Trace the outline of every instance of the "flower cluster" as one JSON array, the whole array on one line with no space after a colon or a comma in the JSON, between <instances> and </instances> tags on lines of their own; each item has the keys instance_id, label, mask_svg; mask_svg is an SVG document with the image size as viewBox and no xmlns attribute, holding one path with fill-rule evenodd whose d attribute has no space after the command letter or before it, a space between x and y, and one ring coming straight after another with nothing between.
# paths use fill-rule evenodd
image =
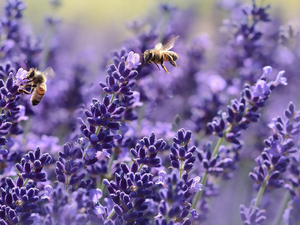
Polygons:
<instances>
[{"instance_id":1,"label":"flower cluster","mask_svg":"<svg viewBox=\"0 0 300 225\"><path fill-rule=\"evenodd\" d=\"M211 132L221 138L224 137L228 142L240 145L239 137L242 130L246 130L249 126L250 123L258 122L260 115L257 111L266 105L266 102L269 98L272 91L280 84L287 85L286 79L287 78L283 77L284 71L279 72L275 81L268 83L266 81L266 77L272 70L272 68L268 66L263 69L264 73L254 86L250 87L250 85L246 84L242 92L240 100L236 99L231 101L231 105L227 106L227 115L223 112L219 117L215 117L212 122L208 123L207 125ZM226 129L226 124L225 119L228 125L228 129Z\"/></svg>"},{"instance_id":2,"label":"flower cluster","mask_svg":"<svg viewBox=\"0 0 300 225\"><path fill-rule=\"evenodd\" d=\"M297 151L296 147L300 131L299 126L299 114L300 112L295 110L295 106L291 101L285 111L285 120L279 117L273 119L269 126L273 131L273 135L264 141L265 146L266 146L260 156L255 159L256 163L258 164L249 175L251 179L255 181L260 186L260 190L257 198L253 200L253 205L256 209L264 192L265 188L274 189L282 188L284 186L289 190L292 196L297 196L292 187L293 186L297 188L299 183L293 178L298 172L298 166L291 161L294 159L297 163L297 159L295 160L294 155ZM241 205L241 215L244 221L246 221L245 206ZM283 179L287 170L289 170L290 174L288 179ZM248 213L249 215L255 211L253 207Z\"/></svg>"},{"instance_id":3,"label":"flower cluster","mask_svg":"<svg viewBox=\"0 0 300 225\"><path fill-rule=\"evenodd\" d=\"M126 224L130 224L135 221L143 217L145 209L146 211L148 207L145 201L153 194L151 189L153 185L152 174L148 172L147 166L143 168L138 172L137 164L133 163L130 169L126 164L121 164L121 174L116 173L115 181L102 180L107 187L111 198L114 203L113 209L114 209L113 213L108 218L119 221L125 220Z\"/></svg>"},{"instance_id":4,"label":"flower cluster","mask_svg":"<svg viewBox=\"0 0 300 225\"><path fill-rule=\"evenodd\" d=\"M196 150L196 146L191 146L193 147L188 148L188 143L191 141L192 133L191 131L185 131L184 129L180 129L177 133L177 137L174 137L173 140L174 142L170 150L171 151L170 155L170 159L172 167L178 169L188 172L192 170L195 162L196 158L193 154Z\"/></svg>"},{"instance_id":5,"label":"flower cluster","mask_svg":"<svg viewBox=\"0 0 300 225\"><path fill-rule=\"evenodd\" d=\"M21 223L32 224L35 222L31 217L31 213L35 212L39 208L38 201L40 200L38 184L47 181L47 177L45 172L43 170L45 166L49 164L51 160L51 156L47 153L41 155L41 151L38 146L35 151L31 151L26 154L21 160L20 164L16 164L16 167L19 172L19 175L15 183L12 179L8 177L3 181L1 181L1 197L0 201L1 205L0 221L6 225L5 221L10 221L9 224L16 224Z\"/></svg>"},{"instance_id":6,"label":"flower cluster","mask_svg":"<svg viewBox=\"0 0 300 225\"><path fill-rule=\"evenodd\" d=\"M166 145L166 142L162 139L160 139L156 140L155 135L154 133L151 133L150 137L145 137L136 144L135 148L130 150L131 153L133 157L134 162L138 165L147 165L151 167L162 167L161 162L159 158L157 157L159 152L165 149Z\"/></svg>"}]
</instances>

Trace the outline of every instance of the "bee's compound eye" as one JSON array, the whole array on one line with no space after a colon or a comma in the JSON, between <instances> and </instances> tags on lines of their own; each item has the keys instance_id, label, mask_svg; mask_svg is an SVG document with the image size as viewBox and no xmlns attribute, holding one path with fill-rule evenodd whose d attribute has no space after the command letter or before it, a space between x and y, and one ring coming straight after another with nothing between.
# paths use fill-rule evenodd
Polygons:
<instances>
[{"instance_id":1,"label":"bee's compound eye","mask_svg":"<svg viewBox=\"0 0 300 225\"><path fill-rule=\"evenodd\" d=\"M146 62L150 61L153 56L153 53L149 53L147 54L146 55L145 60Z\"/></svg>"},{"instance_id":2,"label":"bee's compound eye","mask_svg":"<svg viewBox=\"0 0 300 225\"><path fill-rule=\"evenodd\" d=\"M33 70L31 70L28 75L28 78L33 78L35 75L35 71Z\"/></svg>"}]
</instances>

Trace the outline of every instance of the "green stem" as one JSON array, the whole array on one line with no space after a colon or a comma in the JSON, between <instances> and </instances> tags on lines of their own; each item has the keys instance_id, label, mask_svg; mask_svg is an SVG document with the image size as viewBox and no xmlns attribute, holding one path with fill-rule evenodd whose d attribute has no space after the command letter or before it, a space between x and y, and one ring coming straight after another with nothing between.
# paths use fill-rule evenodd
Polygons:
<instances>
[{"instance_id":1,"label":"green stem","mask_svg":"<svg viewBox=\"0 0 300 225\"><path fill-rule=\"evenodd\" d=\"M110 214L106 219L107 220L111 219L113 217L115 213L114 208Z\"/></svg>"},{"instance_id":2,"label":"green stem","mask_svg":"<svg viewBox=\"0 0 300 225\"><path fill-rule=\"evenodd\" d=\"M113 161L115 157L115 151L112 151L112 154L109 160L108 167L108 171L110 171Z\"/></svg>"},{"instance_id":3,"label":"green stem","mask_svg":"<svg viewBox=\"0 0 300 225\"><path fill-rule=\"evenodd\" d=\"M206 185L206 182L208 177L208 173L206 170L203 176L202 175L201 183L203 186L202 185L202 190L198 192L197 193L194 200L192 207L194 210L198 202L201 197ZM224 137L224 135L221 139L220 137L213 151L212 157L216 156L218 152L219 148L221 145L223 141ZM227 133L226 131L225 133Z\"/></svg>"},{"instance_id":4,"label":"green stem","mask_svg":"<svg viewBox=\"0 0 300 225\"><path fill-rule=\"evenodd\" d=\"M196 196L192 205L192 209L195 209L198 202L202 195L203 191L205 188L206 183L208 176L207 170L202 177L201 179L202 189L201 191L197 192Z\"/></svg>"},{"instance_id":5,"label":"green stem","mask_svg":"<svg viewBox=\"0 0 300 225\"><path fill-rule=\"evenodd\" d=\"M23 187L25 187L27 183L29 180L30 179L26 179L23 185Z\"/></svg>"},{"instance_id":6,"label":"green stem","mask_svg":"<svg viewBox=\"0 0 300 225\"><path fill-rule=\"evenodd\" d=\"M98 126L95 133L97 136L99 134L100 128L102 126Z\"/></svg>"},{"instance_id":7,"label":"green stem","mask_svg":"<svg viewBox=\"0 0 300 225\"><path fill-rule=\"evenodd\" d=\"M224 135L222 138L219 138L219 139L216 146L215 147L212 154L212 157L216 156L218 153L219 148L221 145L224 139ZM225 136L227 132L225 132L225 134L224 134Z\"/></svg>"},{"instance_id":8,"label":"green stem","mask_svg":"<svg viewBox=\"0 0 300 225\"><path fill-rule=\"evenodd\" d=\"M283 199L282 199L278 212L277 212L275 217L272 223L272 225L279 225L281 224L282 216L286 208L288 202L290 198L290 195L288 191L286 191L286 192Z\"/></svg>"},{"instance_id":9,"label":"green stem","mask_svg":"<svg viewBox=\"0 0 300 225\"><path fill-rule=\"evenodd\" d=\"M70 176L66 175L66 181L65 190L67 193L67 188L69 181L69 177Z\"/></svg>"},{"instance_id":10,"label":"green stem","mask_svg":"<svg viewBox=\"0 0 300 225\"><path fill-rule=\"evenodd\" d=\"M180 165L179 174L179 178L182 178L183 166L183 160L180 160Z\"/></svg>"},{"instance_id":11,"label":"green stem","mask_svg":"<svg viewBox=\"0 0 300 225\"><path fill-rule=\"evenodd\" d=\"M112 103L116 95L117 94L113 93L110 101L110 105Z\"/></svg>"},{"instance_id":12,"label":"green stem","mask_svg":"<svg viewBox=\"0 0 300 225\"><path fill-rule=\"evenodd\" d=\"M141 164L138 169L138 172L141 170L144 164Z\"/></svg>"},{"instance_id":13,"label":"green stem","mask_svg":"<svg viewBox=\"0 0 300 225\"><path fill-rule=\"evenodd\" d=\"M271 171L269 171L261 186L257 196L256 201L251 211L251 213L253 212L256 207L258 207L260 201L263 195L266 185L271 173Z\"/></svg>"}]
</instances>

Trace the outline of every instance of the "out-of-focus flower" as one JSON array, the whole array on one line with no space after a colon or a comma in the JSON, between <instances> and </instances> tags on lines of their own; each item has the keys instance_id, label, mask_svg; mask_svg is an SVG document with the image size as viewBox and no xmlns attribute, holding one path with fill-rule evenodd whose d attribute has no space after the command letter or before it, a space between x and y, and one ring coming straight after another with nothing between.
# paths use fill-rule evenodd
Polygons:
<instances>
[{"instance_id":1,"label":"out-of-focus flower","mask_svg":"<svg viewBox=\"0 0 300 225\"><path fill-rule=\"evenodd\" d=\"M253 98L254 97L259 97L263 98L270 93L270 89L266 82L263 80L259 80L254 87L252 87Z\"/></svg>"},{"instance_id":2,"label":"out-of-focus flower","mask_svg":"<svg viewBox=\"0 0 300 225\"><path fill-rule=\"evenodd\" d=\"M283 85L287 85L287 79L288 78L284 77L283 76L285 72L286 71L280 71L277 76L276 80L274 82L274 86L277 86L281 84Z\"/></svg>"},{"instance_id":3,"label":"out-of-focus flower","mask_svg":"<svg viewBox=\"0 0 300 225\"><path fill-rule=\"evenodd\" d=\"M94 202L92 203L96 203L98 202L101 197L102 199L103 194L101 190L99 189L92 189L89 191L89 195L90 199Z\"/></svg>"},{"instance_id":4,"label":"out-of-focus flower","mask_svg":"<svg viewBox=\"0 0 300 225\"><path fill-rule=\"evenodd\" d=\"M263 73L262 78L268 77L266 76L269 75L272 71L272 67L270 66L265 66L263 69Z\"/></svg>"},{"instance_id":5,"label":"out-of-focus flower","mask_svg":"<svg viewBox=\"0 0 300 225\"><path fill-rule=\"evenodd\" d=\"M244 223L244 224L251 225L259 225L263 223L266 219L266 216L264 216L265 210L262 210L257 207L253 209L254 205L254 201L252 201L251 206L248 208L247 209L244 205L240 205L240 214L241 218Z\"/></svg>"},{"instance_id":6,"label":"out-of-focus flower","mask_svg":"<svg viewBox=\"0 0 300 225\"><path fill-rule=\"evenodd\" d=\"M202 186L203 186L200 182L201 178L199 177L195 177L193 180L193 182L191 186L191 192L197 192L202 190Z\"/></svg>"},{"instance_id":7,"label":"out-of-focus flower","mask_svg":"<svg viewBox=\"0 0 300 225\"><path fill-rule=\"evenodd\" d=\"M213 75L209 76L207 81L209 86L210 86L213 92L219 92L223 90L227 85L226 82L221 76L217 75Z\"/></svg>"},{"instance_id":8,"label":"out-of-focus flower","mask_svg":"<svg viewBox=\"0 0 300 225\"><path fill-rule=\"evenodd\" d=\"M86 157L89 159L93 159L95 156L97 151L95 150L97 149L91 148L87 150L86 153Z\"/></svg>"},{"instance_id":9,"label":"out-of-focus flower","mask_svg":"<svg viewBox=\"0 0 300 225\"><path fill-rule=\"evenodd\" d=\"M300 209L300 196L295 196L290 200L286 209L285 210L284 215L283 213L283 218L286 224L293 225L297 225L299 223L300 217L299 213L298 213Z\"/></svg>"},{"instance_id":10,"label":"out-of-focus flower","mask_svg":"<svg viewBox=\"0 0 300 225\"><path fill-rule=\"evenodd\" d=\"M157 182L154 184L160 184L164 185L164 183L167 177L167 173L164 171L159 171L158 175L159 173L159 178Z\"/></svg>"}]
</instances>

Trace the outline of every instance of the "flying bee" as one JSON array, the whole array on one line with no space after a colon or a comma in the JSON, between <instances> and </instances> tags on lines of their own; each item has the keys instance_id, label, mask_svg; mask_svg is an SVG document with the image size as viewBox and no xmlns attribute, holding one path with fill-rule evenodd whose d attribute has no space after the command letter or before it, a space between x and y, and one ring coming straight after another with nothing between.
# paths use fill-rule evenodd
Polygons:
<instances>
[{"instance_id":1,"label":"flying bee","mask_svg":"<svg viewBox=\"0 0 300 225\"><path fill-rule=\"evenodd\" d=\"M172 51L168 51L172 48L173 48L175 42L178 38L180 36L175 36L177 37L173 37L163 45L162 43L157 43L154 48L155 49L146 50L143 55L145 63L149 64L153 63L160 69L158 65L159 64L161 64L162 68L168 73L169 73L163 63L165 61L169 61L172 66L178 67L175 62L179 57L178 57L177 53L176 53Z\"/></svg>"},{"instance_id":2,"label":"flying bee","mask_svg":"<svg viewBox=\"0 0 300 225\"><path fill-rule=\"evenodd\" d=\"M53 68L49 67L43 72L39 71L35 68L31 68L28 72L24 80L28 80L24 85L20 86L22 88L18 90L21 93L28 94L32 94L30 101L33 106L38 105L41 101L44 96L47 89L46 83L47 79L46 76L52 76L54 75ZM30 87L30 91L25 90Z\"/></svg>"}]
</instances>

